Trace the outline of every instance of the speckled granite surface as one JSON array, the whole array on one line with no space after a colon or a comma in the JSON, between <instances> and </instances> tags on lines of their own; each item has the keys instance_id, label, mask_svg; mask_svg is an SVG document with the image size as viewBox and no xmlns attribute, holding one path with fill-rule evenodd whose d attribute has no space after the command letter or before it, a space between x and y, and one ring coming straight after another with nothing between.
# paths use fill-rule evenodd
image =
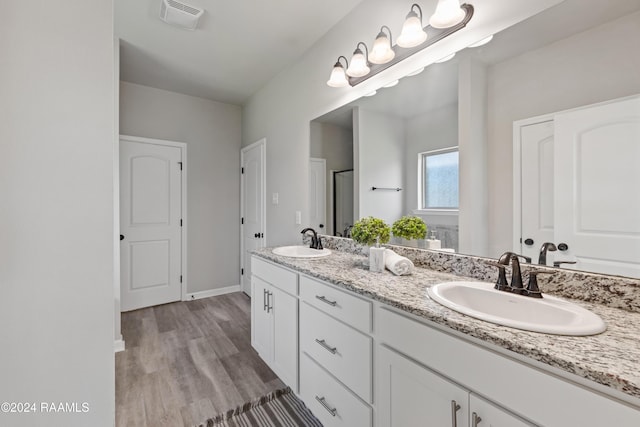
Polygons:
<instances>
[{"instance_id":1,"label":"speckled granite surface","mask_svg":"<svg viewBox=\"0 0 640 427\"><path fill-rule=\"evenodd\" d=\"M418 267L411 276L394 276L391 272L372 273L368 270L366 257L352 253L336 251L327 257L315 260L290 258L274 255L269 247L254 252L254 254L300 272L332 283L345 289L400 309L546 364L591 380L640 399L640 314L596 303L579 301L580 305L600 315L609 326L606 332L595 336L581 337L567 337L528 332L492 324L463 315L440 305L428 297L427 288L441 282L460 280L459 275Z\"/></svg>"}]
</instances>

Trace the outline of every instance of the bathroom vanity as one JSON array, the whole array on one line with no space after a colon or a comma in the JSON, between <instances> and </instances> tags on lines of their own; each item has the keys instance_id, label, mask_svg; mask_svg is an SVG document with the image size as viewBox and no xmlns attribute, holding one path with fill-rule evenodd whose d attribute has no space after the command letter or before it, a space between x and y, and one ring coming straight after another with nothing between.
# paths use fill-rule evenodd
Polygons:
<instances>
[{"instance_id":1,"label":"bathroom vanity","mask_svg":"<svg viewBox=\"0 0 640 427\"><path fill-rule=\"evenodd\" d=\"M428 297L427 288L438 283L460 280L460 275L418 266L411 276L394 276L390 272L372 273L366 268L366 258L355 251L336 251L343 239L335 239L324 244L334 250L332 254L319 260L299 259L274 255L269 248L255 251L252 260L252 344L269 365L299 396L325 426L371 427L452 426L640 426L640 329L640 313L586 301L578 302L604 319L608 326L607 332L594 336L578 337L550 335L518 330L474 319L441 306ZM449 271L466 271L470 279L489 280L486 272L464 256L449 255ZM420 256L430 256L428 251L413 250Z\"/></svg>"}]
</instances>

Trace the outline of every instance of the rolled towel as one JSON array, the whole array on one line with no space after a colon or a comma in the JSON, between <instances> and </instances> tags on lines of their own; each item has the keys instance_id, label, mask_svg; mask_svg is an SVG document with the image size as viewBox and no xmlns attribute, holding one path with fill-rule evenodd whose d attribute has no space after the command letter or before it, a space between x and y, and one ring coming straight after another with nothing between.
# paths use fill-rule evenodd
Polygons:
<instances>
[{"instance_id":1,"label":"rolled towel","mask_svg":"<svg viewBox=\"0 0 640 427\"><path fill-rule=\"evenodd\" d=\"M385 265L387 269L396 275L406 275L411 274L414 268L412 261L405 257L399 255L392 250L386 248L385 253Z\"/></svg>"}]
</instances>

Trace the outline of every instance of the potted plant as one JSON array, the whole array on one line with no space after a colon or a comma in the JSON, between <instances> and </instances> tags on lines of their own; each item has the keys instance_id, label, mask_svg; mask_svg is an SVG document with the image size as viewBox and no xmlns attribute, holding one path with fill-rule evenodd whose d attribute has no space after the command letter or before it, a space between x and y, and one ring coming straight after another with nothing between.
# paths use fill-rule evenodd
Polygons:
<instances>
[{"instance_id":1,"label":"potted plant","mask_svg":"<svg viewBox=\"0 0 640 427\"><path fill-rule=\"evenodd\" d=\"M352 239L358 243L369 246L371 246L369 250L369 267L371 271L384 271L384 248L379 247L379 243L387 243L390 238L390 228L383 220L369 216L361 219L355 222L351 231ZM372 245L376 245L374 248Z\"/></svg>"},{"instance_id":2,"label":"potted plant","mask_svg":"<svg viewBox=\"0 0 640 427\"><path fill-rule=\"evenodd\" d=\"M417 246L417 241L420 240L425 239L427 234L427 226L421 218L413 216L403 216L392 224L392 232L394 237L405 240L404 243L410 246Z\"/></svg>"}]
</instances>

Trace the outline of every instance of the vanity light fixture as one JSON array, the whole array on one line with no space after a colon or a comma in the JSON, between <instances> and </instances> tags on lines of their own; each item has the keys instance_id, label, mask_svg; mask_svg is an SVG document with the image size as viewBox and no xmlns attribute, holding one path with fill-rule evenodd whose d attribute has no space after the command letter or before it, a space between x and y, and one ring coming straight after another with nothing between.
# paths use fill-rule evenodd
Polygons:
<instances>
[{"instance_id":1,"label":"vanity light fixture","mask_svg":"<svg viewBox=\"0 0 640 427\"><path fill-rule=\"evenodd\" d=\"M387 26L383 25L374 42L371 53L369 56L369 61L374 64L385 64L391 61L395 57L395 53L392 47L391 32ZM388 31L389 35L384 32L384 28Z\"/></svg>"},{"instance_id":2,"label":"vanity light fixture","mask_svg":"<svg viewBox=\"0 0 640 427\"><path fill-rule=\"evenodd\" d=\"M346 71L346 74L351 77L362 77L367 75L370 71L367 58L368 57L368 51L367 46L363 42L359 42L355 50L351 59L351 62ZM364 46L365 52L367 52L367 56L366 57L360 48L360 45Z\"/></svg>"},{"instance_id":3,"label":"vanity light fixture","mask_svg":"<svg viewBox=\"0 0 640 427\"><path fill-rule=\"evenodd\" d=\"M423 72L426 68L427 67L422 67L406 75L406 77L407 77L415 76Z\"/></svg>"},{"instance_id":4,"label":"vanity light fixture","mask_svg":"<svg viewBox=\"0 0 640 427\"><path fill-rule=\"evenodd\" d=\"M488 43L493 39L493 35L491 35L478 41L469 45L468 47L471 48L479 47L484 45Z\"/></svg>"},{"instance_id":5,"label":"vanity light fixture","mask_svg":"<svg viewBox=\"0 0 640 427\"><path fill-rule=\"evenodd\" d=\"M442 58L434 62L437 63L442 63L446 62L450 60L454 57L455 57L456 53L455 52Z\"/></svg>"},{"instance_id":6,"label":"vanity light fixture","mask_svg":"<svg viewBox=\"0 0 640 427\"><path fill-rule=\"evenodd\" d=\"M423 30L422 19L423 15L422 10L418 4L412 4L410 11L407 15L400 34L397 40L397 45L404 48L409 48L417 46L423 43L427 38L427 33ZM414 8L419 11L419 15L414 10Z\"/></svg>"},{"instance_id":7,"label":"vanity light fixture","mask_svg":"<svg viewBox=\"0 0 640 427\"><path fill-rule=\"evenodd\" d=\"M459 0L439 0L437 6L435 14L429 20L430 24L422 28L422 8L417 4L413 4L405 20L402 31L397 44L393 46L391 29L383 24L369 52L366 43L359 42L353 54L350 67L347 59L341 55L332 70L331 76L327 83L330 87L337 87L354 86L361 83L429 46L434 44L465 27L474 14L474 7L469 4L460 5ZM411 76L423 71L416 70ZM364 48L365 52L361 50L361 44Z\"/></svg>"},{"instance_id":8,"label":"vanity light fixture","mask_svg":"<svg viewBox=\"0 0 640 427\"><path fill-rule=\"evenodd\" d=\"M432 27L437 28L448 28L454 26L462 21L465 16L465 12L461 7L458 0L439 0L434 15L432 15L429 22Z\"/></svg>"},{"instance_id":9,"label":"vanity light fixture","mask_svg":"<svg viewBox=\"0 0 640 427\"><path fill-rule=\"evenodd\" d=\"M348 60L343 56L339 56L333 68L330 77L326 84L331 87L344 87L350 85L345 72L345 68L340 61L342 58L348 67Z\"/></svg>"}]
</instances>

